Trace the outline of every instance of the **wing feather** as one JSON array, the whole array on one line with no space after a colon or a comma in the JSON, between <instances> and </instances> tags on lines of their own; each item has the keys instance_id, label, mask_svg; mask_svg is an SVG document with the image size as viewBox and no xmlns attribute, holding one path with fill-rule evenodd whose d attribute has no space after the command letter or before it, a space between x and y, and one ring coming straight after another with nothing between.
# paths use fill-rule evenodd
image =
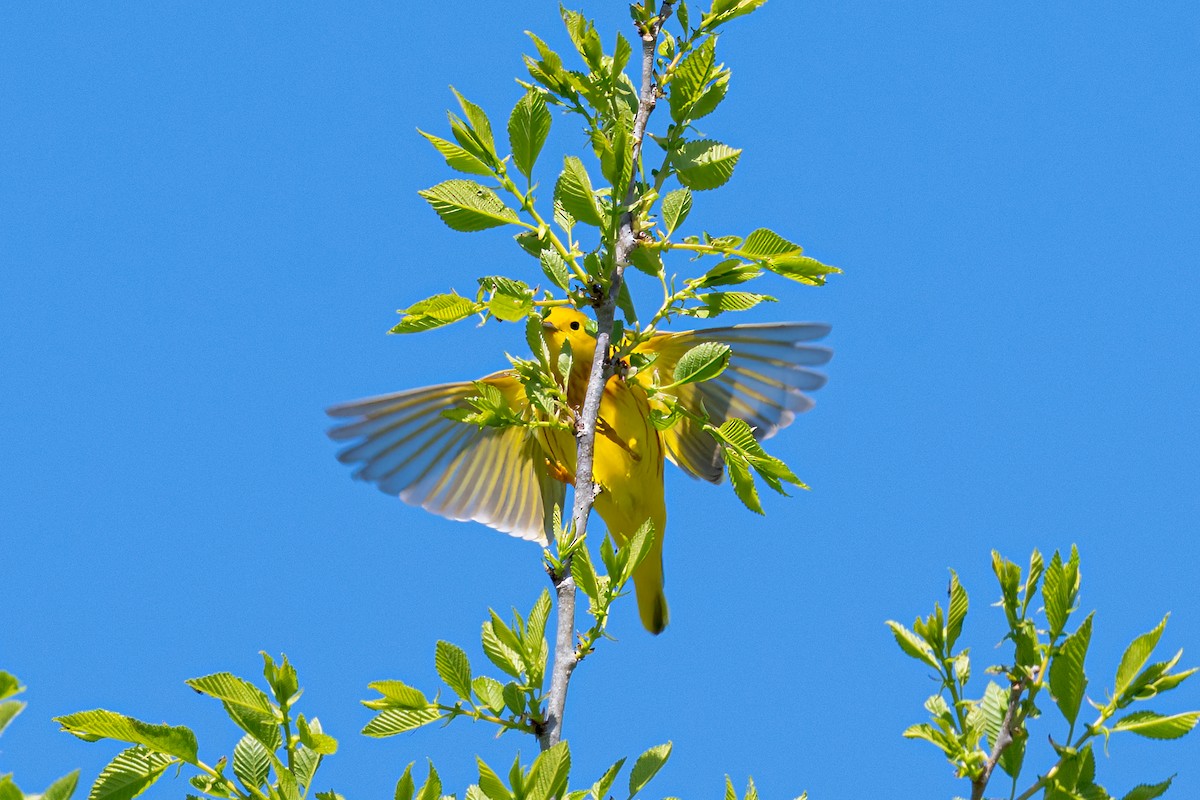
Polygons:
<instances>
[{"instance_id":1,"label":"wing feather","mask_svg":"<svg viewBox=\"0 0 1200 800\"><path fill-rule=\"evenodd\" d=\"M482 428L447 418L443 410L468 407L466 401L478 393L472 382L446 384L369 398L335 406L326 413L342 422L328 432L333 440L350 443L337 456L342 462L356 465L354 477L374 483L383 491L448 519L476 521L518 537L540 542L546 541L545 501L562 504L566 487L548 474L544 452L533 435L524 428ZM525 402L520 385L510 373L498 373L483 379L502 390L515 403Z\"/></svg>"},{"instance_id":2,"label":"wing feather","mask_svg":"<svg viewBox=\"0 0 1200 800\"><path fill-rule=\"evenodd\" d=\"M806 394L824 386L827 377L812 368L826 364L833 354L829 348L811 344L829 334L829 326L817 323L769 323L660 334L639 347L639 351L658 355L651 368L661 385L669 382L680 357L694 346L707 342L720 342L731 346L732 354L727 369L714 380L681 386L677 398L696 414L702 410L718 425L730 418L741 418L753 427L757 440L767 439L792 422L796 415L812 408L815 402ZM685 419L663 434L667 457L690 475L716 483L723 477L723 460L719 446L701 427Z\"/></svg>"}]
</instances>

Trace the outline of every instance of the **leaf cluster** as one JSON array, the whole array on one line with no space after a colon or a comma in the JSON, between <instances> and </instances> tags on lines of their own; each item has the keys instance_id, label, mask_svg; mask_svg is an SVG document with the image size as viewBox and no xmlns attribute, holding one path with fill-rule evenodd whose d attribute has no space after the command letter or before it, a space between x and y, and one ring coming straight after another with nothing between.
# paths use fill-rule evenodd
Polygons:
<instances>
[{"instance_id":1,"label":"leaf cluster","mask_svg":"<svg viewBox=\"0 0 1200 800\"><path fill-rule=\"evenodd\" d=\"M1176 670L1182 651L1165 661L1148 663L1165 627L1166 619L1128 645L1102 703L1088 696L1089 677L1084 665L1091 638L1094 614L1089 614L1070 631L1072 616L1077 610L1081 578L1078 551L1074 546L1065 561L1056 550L1048 564L1036 549L1025 571L993 551L993 570L998 580L1007 630L1002 640L1012 642L1012 661L987 670L1003 677L1003 684L990 680L979 700L964 695L972 673L969 649L955 649L970 605L967 593L952 571L946 612L937 603L932 614L914 621L911 628L894 621L887 622L901 650L933 671L941 688L924 703L931 720L908 727L905 737L930 741L945 755L957 775L972 782L974 798L980 798L996 765L1011 777L1015 796L1023 800L1042 790L1048 800L1109 800L1113 797L1096 780L1094 740L1123 730L1153 739L1177 739L1192 730L1200 718L1200 712L1162 714L1144 709L1123 713L1132 704L1148 701L1177 687L1197 669ZM1016 795L1029 739L1028 723L1042 714L1037 698L1046 688L1066 727L1061 742L1049 738L1057 761L1022 794ZM1124 800L1148 800L1168 790L1170 779L1140 786L1124 795ZM1098 712L1095 720L1076 730L1084 699Z\"/></svg>"},{"instance_id":2,"label":"leaf cluster","mask_svg":"<svg viewBox=\"0 0 1200 800\"><path fill-rule=\"evenodd\" d=\"M56 780L39 795L27 795L21 791L13 779L12 774L0 774L0 800L65 800L69 800L75 792L80 772L76 770ZM23 693L26 689L14 675L0 669L0 735L16 717L26 708L27 704L23 701L14 699L16 695Z\"/></svg>"},{"instance_id":3,"label":"leaf cluster","mask_svg":"<svg viewBox=\"0 0 1200 800\"><path fill-rule=\"evenodd\" d=\"M520 250L535 259L544 284L498 275L481 277L474 298L452 292L429 297L400 310L402 317L391 333L420 333L478 315L481 320L526 321L528 334L551 307L568 304L582 310L598 304L617 280L616 301L625 319L615 321L609 363L639 366L635 349L676 317L710 319L722 314L745 311L776 298L740 287L768 273L816 286L837 270L805 255L801 246L764 227L744 235L683 234L697 192L720 188L731 178L742 151L705 135L696 124L719 108L729 89L731 72L717 57L721 27L761 6L763 0L717 0L694 16L686 2L633 4L630 12L642 40L659 42L642 53L652 77L649 87L636 85L625 70L638 65L634 46L620 33L607 48L591 20L565 7L560 14L573 52L567 57L530 32L534 52L524 58L529 80L519 81L525 91L509 112L504 143L485 110L454 90L458 108L448 114L449 136L421 132L451 169L470 177L455 177L419 192L446 225L462 233L513 227ZM537 335L526 335L535 359L511 359L533 411L508 409L497 392L484 389L453 417L476 425L574 428L574 420L561 395L571 362L549 365ZM734 492L750 509L763 513L753 481L756 474L780 493L784 482L804 486L783 463L766 454L743 427L703 426L722 447ZM535 172L553 124L552 108L583 121L586 154L564 156L544 215ZM628 263L661 283L663 300L648 322L642 325L617 255L620 231L634 231ZM724 367L712 358L707 365L652 391L664 399L655 421L667 428L685 416L671 400L670 388L716 377ZM718 261L698 275L683 278L667 272L665 258L675 250L692 261L713 255ZM670 120L659 133L642 130L638 123L639 101L651 108L665 100ZM662 153L657 168L647 164L641 146L646 136Z\"/></svg>"},{"instance_id":4,"label":"leaf cluster","mask_svg":"<svg viewBox=\"0 0 1200 800\"><path fill-rule=\"evenodd\" d=\"M119 753L102 771L92 786L88 800L127 800L144 792L170 768L194 767L189 782L199 795L188 794L188 798L208 797L223 800L303 800L308 797L323 759L337 752L338 740L324 732L318 718L292 712L302 693L296 671L285 655L279 663L263 652L266 692L244 679L225 671L185 681L191 689L220 701L228 717L244 733L232 751L232 758L223 756L211 765L200 759L197 737L189 727L150 723L103 709L79 712L56 718L62 729L88 742L111 739L133 745ZM314 792L316 800L333 800L338 796L331 792Z\"/></svg>"}]
</instances>

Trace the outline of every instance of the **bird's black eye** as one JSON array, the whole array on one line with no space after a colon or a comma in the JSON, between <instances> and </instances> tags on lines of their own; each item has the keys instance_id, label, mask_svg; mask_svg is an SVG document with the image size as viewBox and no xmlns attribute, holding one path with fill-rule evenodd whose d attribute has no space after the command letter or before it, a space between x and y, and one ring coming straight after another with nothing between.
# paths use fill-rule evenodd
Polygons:
<instances>
[{"instance_id":1,"label":"bird's black eye","mask_svg":"<svg viewBox=\"0 0 1200 800\"><path fill-rule=\"evenodd\" d=\"M579 330L580 328L580 323L577 321L572 321L570 324L570 328L573 330Z\"/></svg>"}]
</instances>

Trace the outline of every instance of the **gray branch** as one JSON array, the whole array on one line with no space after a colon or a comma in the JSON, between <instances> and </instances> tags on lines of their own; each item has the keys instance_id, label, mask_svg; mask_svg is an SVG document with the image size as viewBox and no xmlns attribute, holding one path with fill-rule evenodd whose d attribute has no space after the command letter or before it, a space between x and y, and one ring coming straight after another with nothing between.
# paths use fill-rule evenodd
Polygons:
<instances>
[{"instance_id":1,"label":"gray branch","mask_svg":"<svg viewBox=\"0 0 1200 800\"><path fill-rule=\"evenodd\" d=\"M576 537L584 537L593 503L598 490L593 478L594 446L600 403L606 383L614 371L608 359L617 299L630 255L638 244L636 222L632 209L638 198L636 179L630 179L616 240L608 290L595 306L597 325L596 346L583 404L576 425L577 450L574 502L572 518ZM557 610L555 651L545 724L539 736L540 747L545 750L560 741L569 681L581 658L575 643L576 586L570 572L570 557L563 559L562 569L552 576L556 592ZM642 82L638 109L634 120L631 147L633 163L637 165L648 120L657 102L657 89L654 78L654 58L659 32L671 13L674 0L667 0L650 26L638 28L642 44Z\"/></svg>"},{"instance_id":2,"label":"gray branch","mask_svg":"<svg viewBox=\"0 0 1200 800\"><path fill-rule=\"evenodd\" d=\"M1008 706L989 757L979 777L972 782L972 789L971 800L982 800L988 783L993 772L1004 752L1012 743L1022 696L1025 690L1025 680L1019 680L1011 686Z\"/></svg>"}]
</instances>

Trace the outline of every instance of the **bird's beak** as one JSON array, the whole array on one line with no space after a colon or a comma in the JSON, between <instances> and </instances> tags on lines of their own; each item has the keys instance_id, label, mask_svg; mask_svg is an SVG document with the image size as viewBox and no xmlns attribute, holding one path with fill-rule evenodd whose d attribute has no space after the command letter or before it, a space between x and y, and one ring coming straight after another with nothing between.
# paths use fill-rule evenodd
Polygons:
<instances>
[{"instance_id":1,"label":"bird's beak","mask_svg":"<svg viewBox=\"0 0 1200 800\"><path fill-rule=\"evenodd\" d=\"M549 331L558 331L558 329L551 321L545 320L542 324L543 329Z\"/></svg>"}]
</instances>

